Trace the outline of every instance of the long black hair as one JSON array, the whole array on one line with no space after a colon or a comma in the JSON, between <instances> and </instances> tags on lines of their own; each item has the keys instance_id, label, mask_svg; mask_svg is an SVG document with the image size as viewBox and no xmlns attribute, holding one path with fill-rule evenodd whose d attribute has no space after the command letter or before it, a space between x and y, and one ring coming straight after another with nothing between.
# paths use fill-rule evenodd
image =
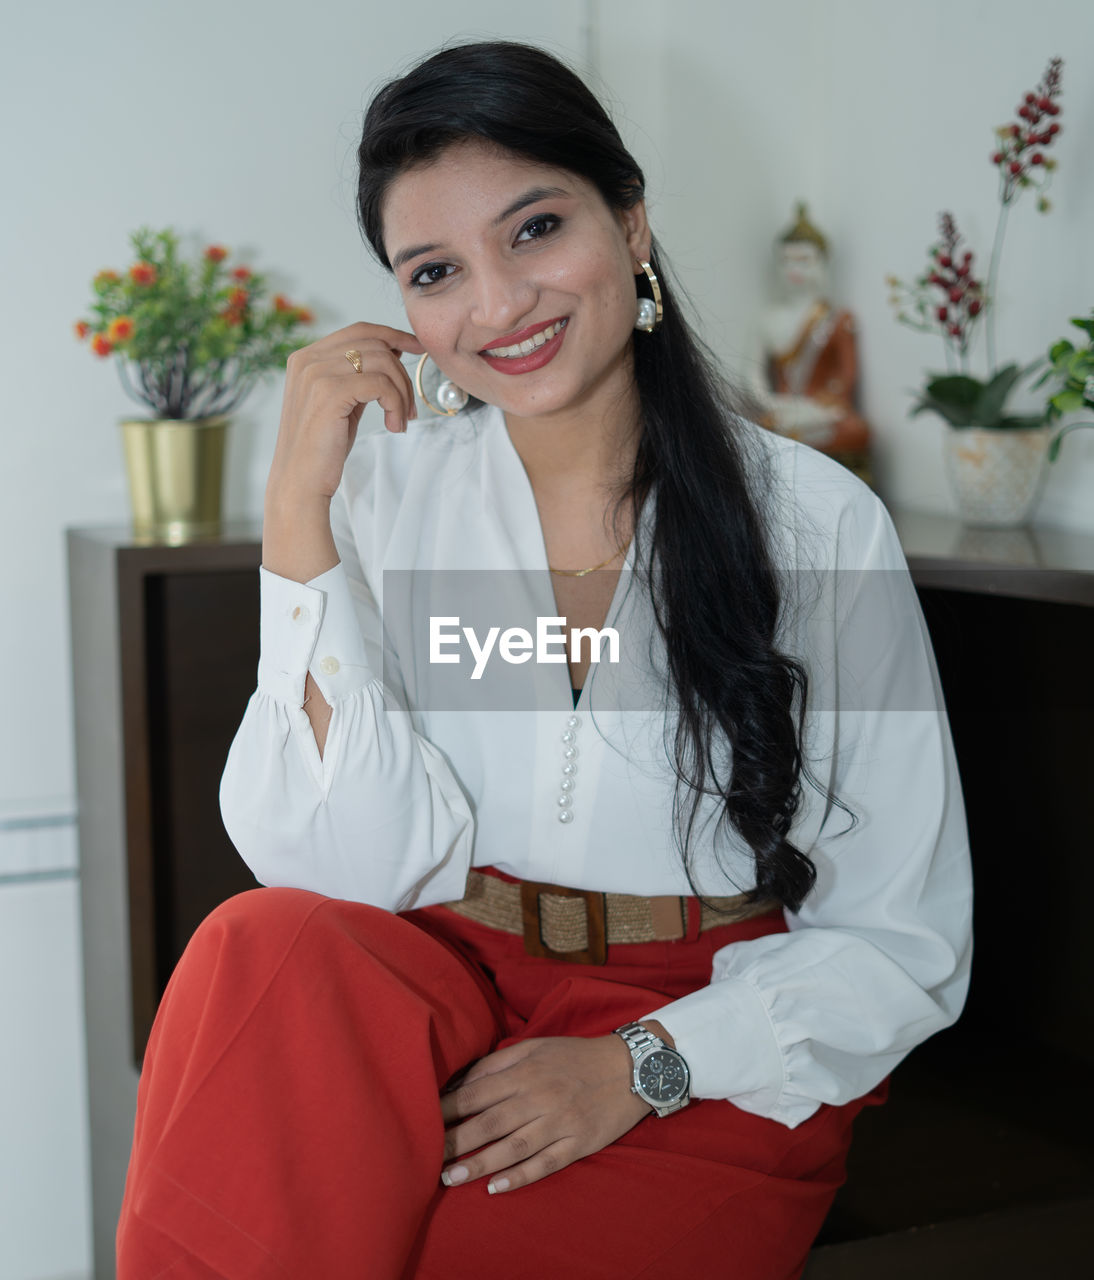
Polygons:
<instances>
[{"instance_id":1,"label":"long black hair","mask_svg":"<svg viewBox=\"0 0 1094 1280\"><path fill-rule=\"evenodd\" d=\"M696 889L689 852L702 795L718 795L724 803L718 826L730 821L753 852L757 896L773 897L797 911L817 877L813 862L786 838L802 799L802 777L810 779L801 748L808 680L803 665L775 648L781 597L762 506L753 490L738 425L743 403L724 383L714 361L680 310L655 239L650 264L662 283L663 326L632 344L641 412L641 433L634 469L620 503L632 503L636 540L639 535L638 511L652 486L655 497L649 587L679 706L674 746L676 778L674 821L689 882ZM358 217L360 229L381 262L391 268L382 238L382 202L389 183L407 168L434 158L455 142L478 138L538 163L572 172L595 186L611 209L629 209L644 197L644 176L605 110L577 75L554 57L533 47L513 42L482 42L445 47L378 91L366 111L359 150ZM730 746L728 771L722 763L724 742Z\"/></svg>"}]
</instances>

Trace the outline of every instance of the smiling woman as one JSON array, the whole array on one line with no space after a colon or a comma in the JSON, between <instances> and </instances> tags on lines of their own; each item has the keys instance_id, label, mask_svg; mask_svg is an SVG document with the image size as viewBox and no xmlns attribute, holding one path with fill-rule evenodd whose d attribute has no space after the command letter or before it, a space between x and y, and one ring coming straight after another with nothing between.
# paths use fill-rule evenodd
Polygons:
<instances>
[{"instance_id":1,"label":"smiling woman","mask_svg":"<svg viewBox=\"0 0 1094 1280\"><path fill-rule=\"evenodd\" d=\"M888 1073L915 1044L958 1017L968 982L970 890L962 798L932 656L893 527L877 497L839 464L749 422L682 314L647 219L643 176L599 102L558 60L522 44L480 43L448 47L381 89L366 112L358 156L360 229L403 292L407 330L357 321L291 357L264 523L259 682L233 745L220 792L227 831L265 888L228 901L197 930L170 983L148 1046L118 1244L118 1276L265 1276L495 1278L530 1275L787 1280L798 1275L841 1178L855 1114L884 1097ZM429 667L448 658L414 644L469 580L512 613L480 634L505 638L516 667L531 658L531 617L569 628L525 701L437 704ZM418 421L403 353L432 359L466 409L428 424ZM618 661L591 663L581 636L618 636ZM386 431L356 440L362 408L380 404Z\"/></svg>"}]
</instances>

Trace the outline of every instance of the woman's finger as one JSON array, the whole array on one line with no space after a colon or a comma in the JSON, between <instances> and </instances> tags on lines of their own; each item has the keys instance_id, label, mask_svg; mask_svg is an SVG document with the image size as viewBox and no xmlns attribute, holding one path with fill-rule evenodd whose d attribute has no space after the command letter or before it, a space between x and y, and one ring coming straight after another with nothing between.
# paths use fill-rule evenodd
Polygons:
<instances>
[{"instance_id":1,"label":"woman's finger","mask_svg":"<svg viewBox=\"0 0 1094 1280\"><path fill-rule=\"evenodd\" d=\"M351 349L360 346L362 342L377 339L396 352L420 355L425 354L425 349L413 333L389 326L365 322L355 322L317 340L312 346L326 353L327 348Z\"/></svg>"},{"instance_id":2,"label":"woman's finger","mask_svg":"<svg viewBox=\"0 0 1094 1280\"><path fill-rule=\"evenodd\" d=\"M514 1167L502 1169L491 1178L486 1188L489 1194L504 1193L536 1182L566 1167L584 1154L575 1147L572 1141L564 1139L543 1148L529 1159Z\"/></svg>"},{"instance_id":3,"label":"woman's finger","mask_svg":"<svg viewBox=\"0 0 1094 1280\"><path fill-rule=\"evenodd\" d=\"M494 1190L513 1190L543 1178L569 1165L586 1153L577 1139L553 1134L545 1120L536 1120L497 1142L445 1169L440 1178L447 1187L454 1187L488 1177Z\"/></svg>"},{"instance_id":4,"label":"woman's finger","mask_svg":"<svg viewBox=\"0 0 1094 1280\"><path fill-rule=\"evenodd\" d=\"M441 1095L440 1101L442 1118L446 1126L479 1114L512 1096L519 1087L519 1081L508 1079L503 1072L491 1072L472 1080L466 1078L454 1089Z\"/></svg>"}]
</instances>

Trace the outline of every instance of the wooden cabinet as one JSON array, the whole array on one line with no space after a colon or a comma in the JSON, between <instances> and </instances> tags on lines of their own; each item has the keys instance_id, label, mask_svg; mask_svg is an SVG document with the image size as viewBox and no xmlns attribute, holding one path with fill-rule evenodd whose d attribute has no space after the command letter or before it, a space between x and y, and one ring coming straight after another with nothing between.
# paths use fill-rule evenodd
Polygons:
<instances>
[{"instance_id":1,"label":"wooden cabinet","mask_svg":"<svg viewBox=\"0 0 1094 1280\"><path fill-rule=\"evenodd\" d=\"M226 754L254 684L257 670L259 529L251 525L227 529L220 539L178 547L135 544L128 530L71 530L68 539L79 818L80 866L90 1105L95 1273L100 1280L113 1275L113 1240L132 1135L139 1064L160 996L182 950L199 921L224 898L256 884L222 830L217 789Z\"/></svg>"},{"instance_id":2,"label":"wooden cabinet","mask_svg":"<svg viewBox=\"0 0 1094 1280\"><path fill-rule=\"evenodd\" d=\"M938 659L965 797L975 876L973 968L968 1001L960 1022L920 1046L893 1073L888 1104L865 1110L857 1121L847 1176L805 1274L807 1280L919 1280L1002 1280L1079 1275L1089 1267L1089 1222L1094 1213L1094 1113L1084 1084L1094 1073L1094 935L1088 923L1094 871L1094 537L1054 529L972 530L944 517L896 511L894 515Z\"/></svg>"}]
</instances>

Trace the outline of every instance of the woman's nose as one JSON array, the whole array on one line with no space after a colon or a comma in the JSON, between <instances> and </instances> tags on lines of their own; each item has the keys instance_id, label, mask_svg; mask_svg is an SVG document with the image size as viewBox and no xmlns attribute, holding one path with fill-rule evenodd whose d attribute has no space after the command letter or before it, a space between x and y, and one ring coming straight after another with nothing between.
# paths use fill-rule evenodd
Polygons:
<instances>
[{"instance_id":1,"label":"woman's nose","mask_svg":"<svg viewBox=\"0 0 1094 1280\"><path fill-rule=\"evenodd\" d=\"M472 320L491 337L501 337L516 330L534 309L539 292L520 269L492 268L478 270L475 285L476 290Z\"/></svg>"}]
</instances>

